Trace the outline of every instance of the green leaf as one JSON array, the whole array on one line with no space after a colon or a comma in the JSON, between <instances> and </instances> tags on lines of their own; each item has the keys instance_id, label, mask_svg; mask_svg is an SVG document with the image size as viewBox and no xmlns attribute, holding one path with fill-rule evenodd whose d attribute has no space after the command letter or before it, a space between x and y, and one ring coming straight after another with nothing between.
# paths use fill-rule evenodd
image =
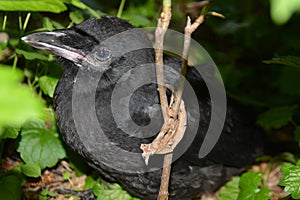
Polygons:
<instances>
[{"instance_id":1,"label":"green leaf","mask_svg":"<svg viewBox=\"0 0 300 200\"><path fill-rule=\"evenodd\" d=\"M48 196L50 197L56 197L56 194L55 193L48 190L42 190L39 197L39 200L48 200L49 199ZM51 199L53 198L49 198Z\"/></svg>"},{"instance_id":2,"label":"green leaf","mask_svg":"<svg viewBox=\"0 0 300 200\"><path fill-rule=\"evenodd\" d=\"M86 182L85 188L92 188L93 192L97 198L97 200L138 200L138 198L131 197L128 193L121 188L121 186L115 183L113 184L105 183L105 184L100 181L102 180L95 180L91 177L88 177Z\"/></svg>"},{"instance_id":3,"label":"green leaf","mask_svg":"<svg viewBox=\"0 0 300 200\"><path fill-rule=\"evenodd\" d=\"M259 188L262 183L262 174L257 172L250 172L252 171L245 173L241 176L239 184L240 184L240 192L237 199L240 200L257 200L255 199L264 200L268 200L269 198L269 189L265 187Z\"/></svg>"},{"instance_id":4,"label":"green leaf","mask_svg":"<svg viewBox=\"0 0 300 200\"><path fill-rule=\"evenodd\" d=\"M63 179L65 180L69 180L71 177L71 173L70 172L67 172L63 173Z\"/></svg>"},{"instance_id":5,"label":"green leaf","mask_svg":"<svg viewBox=\"0 0 300 200\"><path fill-rule=\"evenodd\" d=\"M52 129L46 130L44 125L41 121L33 123L27 124L22 128L21 133L21 139L17 151L21 154L21 158L23 159L25 163L34 163L40 166L41 170L47 167L52 167L57 164L58 161L66 156L66 154L61 141L58 136L56 129Z\"/></svg>"},{"instance_id":6,"label":"green leaf","mask_svg":"<svg viewBox=\"0 0 300 200\"><path fill-rule=\"evenodd\" d=\"M76 11L72 12L70 12L69 15L70 18L73 23L78 24L84 21L84 17L83 16L80 12Z\"/></svg>"},{"instance_id":7,"label":"green leaf","mask_svg":"<svg viewBox=\"0 0 300 200\"><path fill-rule=\"evenodd\" d=\"M5 176L1 178L0 179L0 199L11 200L20 200L21 198L22 186L21 181L18 177L13 175L8 175L10 176Z\"/></svg>"},{"instance_id":8,"label":"green leaf","mask_svg":"<svg viewBox=\"0 0 300 200\"><path fill-rule=\"evenodd\" d=\"M52 99L54 94L55 88L58 82L58 78L56 78L48 76L43 76L39 78L39 85L42 90L45 94L50 96Z\"/></svg>"},{"instance_id":9,"label":"green leaf","mask_svg":"<svg viewBox=\"0 0 300 200\"><path fill-rule=\"evenodd\" d=\"M240 177L234 177L233 179L226 184L225 188L221 190L220 194L217 200L236 200L238 197L240 191L239 189L239 185Z\"/></svg>"},{"instance_id":10,"label":"green leaf","mask_svg":"<svg viewBox=\"0 0 300 200\"><path fill-rule=\"evenodd\" d=\"M270 0L271 10L271 17L274 22L279 25L282 25L286 23L291 18L293 13L299 11L300 11L300 1L298 0Z\"/></svg>"},{"instance_id":11,"label":"green leaf","mask_svg":"<svg viewBox=\"0 0 300 200\"><path fill-rule=\"evenodd\" d=\"M300 166L298 165L294 165L290 163L284 163L280 171L283 173L284 177L280 180L279 185L281 186L285 186L284 191L289 194L295 199L300 199L300 186L299 188L300 182Z\"/></svg>"},{"instance_id":12,"label":"green leaf","mask_svg":"<svg viewBox=\"0 0 300 200\"><path fill-rule=\"evenodd\" d=\"M150 25L151 21L145 17L139 14L128 13L124 13L122 16L123 19L127 20L133 25L138 27L139 26L146 26Z\"/></svg>"},{"instance_id":13,"label":"green leaf","mask_svg":"<svg viewBox=\"0 0 300 200\"><path fill-rule=\"evenodd\" d=\"M21 169L22 173L26 175L27 176L36 178L41 176L41 168L39 167L40 166L34 163L28 163L30 164L25 164L21 166Z\"/></svg>"},{"instance_id":14,"label":"green leaf","mask_svg":"<svg viewBox=\"0 0 300 200\"><path fill-rule=\"evenodd\" d=\"M7 67L1 64L0 65L0 114L1 112L0 119L0 129L4 126L8 125L16 127L20 126L24 121L41 116L43 112L42 110L43 106L41 99L34 95L34 91L30 88L20 84L20 83L23 78L22 72L17 69L13 70L11 67Z\"/></svg>"},{"instance_id":15,"label":"green leaf","mask_svg":"<svg viewBox=\"0 0 300 200\"><path fill-rule=\"evenodd\" d=\"M261 126L268 129L271 128L280 128L286 125L293 120L292 119L292 118L294 110L297 108L297 105L293 105L291 106L286 106L273 108L259 115L258 118L257 123Z\"/></svg>"},{"instance_id":16,"label":"green leaf","mask_svg":"<svg viewBox=\"0 0 300 200\"><path fill-rule=\"evenodd\" d=\"M62 1L58 0L10 0L1 0L0 3L0 10L7 11L24 11L31 12L29 11L48 12L59 13L64 11L68 9L67 8Z\"/></svg>"},{"instance_id":17,"label":"green leaf","mask_svg":"<svg viewBox=\"0 0 300 200\"><path fill-rule=\"evenodd\" d=\"M0 51L2 51L7 47L8 43L8 41L4 41L6 42L1 42L0 45Z\"/></svg>"},{"instance_id":18,"label":"green leaf","mask_svg":"<svg viewBox=\"0 0 300 200\"><path fill-rule=\"evenodd\" d=\"M82 9L83 10L87 9L87 5L86 5L79 0L71 0L69 3L78 8Z\"/></svg>"},{"instance_id":19,"label":"green leaf","mask_svg":"<svg viewBox=\"0 0 300 200\"><path fill-rule=\"evenodd\" d=\"M55 193L48 190L43 190L40 194L43 196L49 196L54 197L57 195Z\"/></svg>"},{"instance_id":20,"label":"green leaf","mask_svg":"<svg viewBox=\"0 0 300 200\"><path fill-rule=\"evenodd\" d=\"M92 176L87 176L86 180L85 181L84 189L86 190L91 189L96 185L97 185L99 181L94 179Z\"/></svg>"},{"instance_id":21,"label":"green leaf","mask_svg":"<svg viewBox=\"0 0 300 200\"><path fill-rule=\"evenodd\" d=\"M51 31L55 29L62 29L65 27L63 26L59 23L47 17L44 17L42 21L43 21L43 28L46 30Z\"/></svg>"},{"instance_id":22,"label":"green leaf","mask_svg":"<svg viewBox=\"0 0 300 200\"><path fill-rule=\"evenodd\" d=\"M20 127L6 126L3 129L2 134L0 131L0 139L9 138L16 139L19 134Z\"/></svg>"},{"instance_id":23,"label":"green leaf","mask_svg":"<svg viewBox=\"0 0 300 200\"><path fill-rule=\"evenodd\" d=\"M280 64L289 66L293 67L300 68L300 57L292 56L282 56L280 57L274 58L271 60L267 60L263 61L264 63L269 64Z\"/></svg>"},{"instance_id":24,"label":"green leaf","mask_svg":"<svg viewBox=\"0 0 300 200\"><path fill-rule=\"evenodd\" d=\"M41 54L34 52L30 52L19 49L16 49L16 53L24 56L25 58L25 59L29 60L33 60L36 59L48 61L48 57L45 56Z\"/></svg>"}]
</instances>

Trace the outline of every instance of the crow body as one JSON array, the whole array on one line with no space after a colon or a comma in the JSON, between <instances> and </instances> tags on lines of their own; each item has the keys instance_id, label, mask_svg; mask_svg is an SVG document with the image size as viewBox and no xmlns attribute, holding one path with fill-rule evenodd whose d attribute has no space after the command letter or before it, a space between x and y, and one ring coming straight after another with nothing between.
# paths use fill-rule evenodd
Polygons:
<instances>
[{"instance_id":1,"label":"crow body","mask_svg":"<svg viewBox=\"0 0 300 200\"><path fill-rule=\"evenodd\" d=\"M150 135L136 127L144 127L155 120L157 125L153 130L157 133L162 124L162 117L157 86L149 77L155 77L155 54L150 41L143 31L134 31L121 37L114 36L135 28L126 21L115 17L106 17L99 19L90 19L69 29L50 32L35 33L24 37L24 41L37 48L47 50L57 55L62 64L64 71L56 88L54 99L54 107L57 117L57 123L65 141L72 149L83 157L91 166L99 171L103 177L113 182L118 182L124 188L133 195L145 199L156 199L158 194L161 176L161 168L156 166L149 170L139 169L143 161L139 144L150 143L156 135ZM193 89L197 98L196 104L190 105L190 99L183 94L183 98L188 115L188 123L187 130L193 124L198 126L197 132L184 153L173 161L169 191L171 199L190 199L199 197L203 194L213 192L227 181L232 175L240 173L242 167L252 162L255 158L263 153L263 141L261 133L255 126L247 110L228 99L226 119L221 136L212 151L204 158L199 158L198 153L205 136L211 114L211 102L206 85L201 76L195 69L191 67L187 74L188 85ZM166 74L167 83L175 87L179 78L181 62L176 58L164 55L164 64L172 67L174 70ZM132 88L135 83L149 78L148 82L134 90L130 96L126 92L114 94L115 87ZM114 110L113 103L128 110L129 115L124 116ZM123 152L129 152L140 157L124 156ZM142 75L138 69L144 67ZM132 42L134 47L128 47ZM116 118L122 121L117 123ZM131 126L132 121L136 126ZM160 155L157 160L162 160Z\"/></svg>"}]
</instances>

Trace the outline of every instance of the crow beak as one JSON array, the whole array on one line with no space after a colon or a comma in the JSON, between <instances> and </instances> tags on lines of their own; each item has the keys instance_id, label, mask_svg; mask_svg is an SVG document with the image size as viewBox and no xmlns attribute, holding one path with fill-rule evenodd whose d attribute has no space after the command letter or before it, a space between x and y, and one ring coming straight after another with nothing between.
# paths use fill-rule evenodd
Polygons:
<instances>
[{"instance_id":1,"label":"crow beak","mask_svg":"<svg viewBox=\"0 0 300 200\"><path fill-rule=\"evenodd\" d=\"M66 33L65 33L57 31L55 32L41 32L35 33L25 36L21 38L24 42L38 49L45 50L46 50L58 56L64 57L65 58L76 63L82 63L83 60L85 60L85 54L81 51L68 46L63 44L60 39L60 37L62 37L66 35Z\"/></svg>"}]
</instances>

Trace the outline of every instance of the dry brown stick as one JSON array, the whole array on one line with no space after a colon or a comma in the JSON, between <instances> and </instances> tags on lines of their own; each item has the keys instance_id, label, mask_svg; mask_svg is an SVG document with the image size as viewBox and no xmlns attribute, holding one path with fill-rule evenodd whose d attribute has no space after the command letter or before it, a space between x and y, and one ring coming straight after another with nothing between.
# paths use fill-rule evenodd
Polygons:
<instances>
[{"instance_id":1,"label":"dry brown stick","mask_svg":"<svg viewBox=\"0 0 300 200\"><path fill-rule=\"evenodd\" d=\"M178 89L176 93L176 97L175 104L173 108L173 119L177 119L178 114L181 102L184 86L186 73L187 71L187 66L188 54L190 46L191 34L196 30L198 26L204 22L204 15L199 16L193 24L192 25L190 19L188 16L187 24L185 28L184 45L183 49L181 74L178 86ZM170 176L171 168L173 154L172 152L170 153L165 155L164 160L162 176L161 181L160 189L158 197L158 200L167 200L168 198L168 189Z\"/></svg>"},{"instance_id":2,"label":"dry brown stick","mask_svg":"<svg viewBox=\"0 0 300 200\"><path fill-rule=\"evenodd\" d=\"M185 78L187 70L187 66L188 54L190 46L191 34L196 30L198 26L204 22L204 15L202 15L198 17L192 25L190 17L187 18L187 24L185 28L184 40L184 44L182 56L182 62L181 75L179 81L178 88L176 94L176 98L174 109L174 116L176 117L178 113L182 96L185 82Z\"/></svg>"},{"instance_id":3,"label":"dry brown stick","mask_svg":"<svg viewBox=\"0 0 300 200\"><path fill-rule=\"evenodd\" d=\"M167 101L166 92L164 81L163 59L163 46L164 36L168 28L171 17L171 0L164 0L163 5L163 11L161 14L161 18L158 19L158 24L155 33L155 44L156 64L156 72L158 88L159 93L160 97L161 106L164 119L166 119L167 115L167 113L166 115L168 105Z\"/></svg>"},{"instance_id":4,"label":"dry brown stick","mask_svg":"<svg viewBox=\"0 0 300 200\"><path fill-rule=\"evenodd\" d=\"M163 12L161 13L161 17L158 21L158 25L155 33L156 63L156 70L158 89L160 97L161 106L164 119L165 121L167 118L167 113L168 103L166 95L166 91L164 81L163 58L163 43L165 32L167 31L171 17L172 13L171 12L171 0L164 0L163 3ZM165 155L161 181L160 190L158 197L159 200L167 200L168 198L168 189L170 173L171 169L172 157L172 153L168 153L170 154Z\"/></svg>"},{"instance_id":5,"label":"dry brown stick","mask_svg":"<svg viewBox=\"0 0 300 200\"><path fill-rule=\"evenodd\" d=\"M163 168L163 172L161 178L161 182L160 189L158 197L158 200L167 200L168 198L168 192L169 180L170 176L171 168L173 153L171 152L172 153L165 154L164 159Z\"/></svg>"}]
</instances>

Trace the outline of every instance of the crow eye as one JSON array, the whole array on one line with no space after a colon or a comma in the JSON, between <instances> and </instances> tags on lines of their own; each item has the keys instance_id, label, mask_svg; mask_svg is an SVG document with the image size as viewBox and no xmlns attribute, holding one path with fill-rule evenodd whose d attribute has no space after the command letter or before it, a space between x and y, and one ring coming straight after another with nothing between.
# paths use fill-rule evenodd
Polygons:
<instances>
[{"instance_id":1,"label":"crow eye","mask_svg":"<svg viewBox=\"0 0 300 200\"><path fill-rule=\"evenodd\" d=\"M109 50L104 48L103 48L99 50L96 54L98 60L103 61L104 61L110 58L110 54L111 55Z\"/></svg>"}]
</instances>

